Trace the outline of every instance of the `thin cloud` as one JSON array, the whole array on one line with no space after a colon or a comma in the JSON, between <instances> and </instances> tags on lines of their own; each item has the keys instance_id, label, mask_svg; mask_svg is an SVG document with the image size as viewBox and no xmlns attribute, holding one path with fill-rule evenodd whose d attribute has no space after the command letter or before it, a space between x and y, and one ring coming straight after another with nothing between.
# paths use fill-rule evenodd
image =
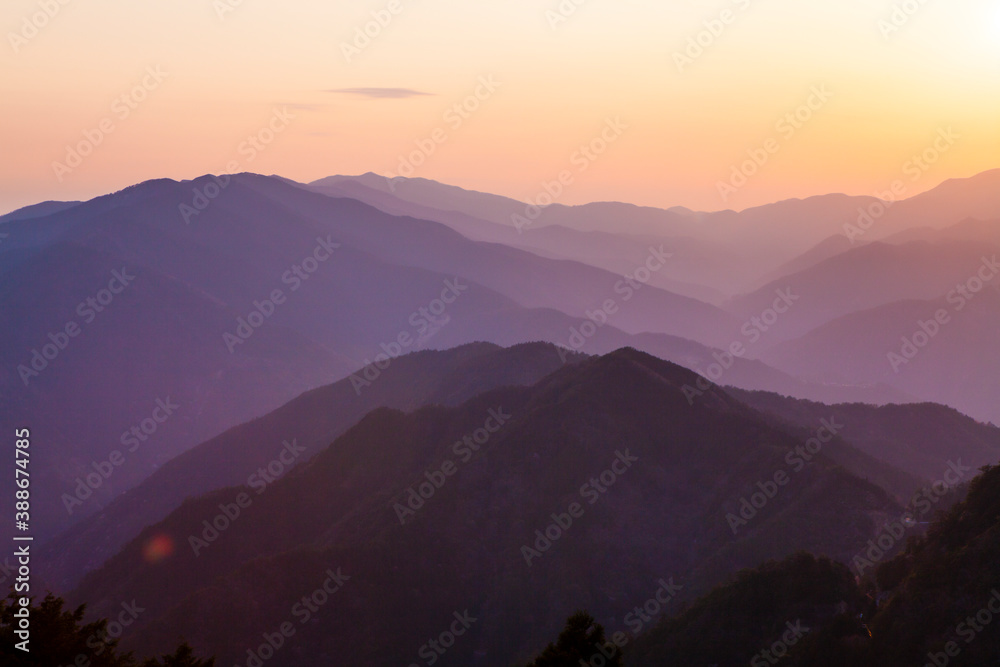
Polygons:
<instances>
[{"instance_id":1,"label":"thin cloud","mask_svg":"<svg viewBox=\"0 0 1000 667\"><path fill-rule=\"evenodd\" d=\"M321 111L330 108L330 105L324 104L293 103L292 103L279 103L280 106L296 110L309 111Z\"/></svg>"},{"instance_id":2,"label":"thin cloud","mask_svg":"<svg viewBox=\"0 0 1000 667\"><path fill-rule=\"evenodd\" d=\"M359 88L332 89L325 92L354 95L374 99L400 99L421 96L430 96L435 94L403 88L387 88L363 87Z\"/></svg>"}]
</instances>

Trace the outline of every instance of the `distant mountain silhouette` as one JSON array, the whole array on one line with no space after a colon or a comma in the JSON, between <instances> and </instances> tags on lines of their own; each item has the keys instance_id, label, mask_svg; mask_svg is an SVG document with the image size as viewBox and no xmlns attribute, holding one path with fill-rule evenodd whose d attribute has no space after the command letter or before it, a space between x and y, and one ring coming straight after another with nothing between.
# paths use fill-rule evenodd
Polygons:
<instances>
[{"instance_id":1,"label":"distant mountain silhouette","mask_svg":"<svg viewBox=\"0 0 1000 667\"><path fill-rule=\"evenodd\" d=\"M47 201L36 204L20 208L10 213L0 216L0 223L44 217L73 207L81 203L77 201Z\"/></svg>"},{"instance_id":2,"label":"distant mountain silhouette","mask_svg":"<svg viewBox=\"0 0 1000 667\"><path fill-rule=\"evenodd\" d=\"M926 483L940 480L953 462L961 461L974 469L1000 461L1000 428L979 422L951 408L933 403L875 406L858 403L831 405L791 398L767 392L746 391L729 388L729 392L742 401L757 409L777 416L806 430L823 417L836 416L844 426L840 436L858 449Z\"/></svg>"},{"instance_id":3,"label":"distant mountain silhouette","mask_svg":"<svg viewBox=\"0 0 1000 667\"><path fill-rule=\"evenodd\" d=\"M986 259L1000 254L1000 247L969 241L948 241L932 244L928 242L916 241L898 245L875 242L844 252L799 272L780 277L751 294L736 298L727 307L738 317L752 317L771 307L777 291L787 288L793 291L799 300L771 327L764 346L801 336L822 325L849 314L908 299L933 299L947 296L957 285L973 278Z\"/></svg>"},{"instance_id":4,"label":"distant mountain silhouette","mask_svg":"<svg viewBox=\"0 0 1000 667\"><path fill-rule=\"evenodd\" d=\"M883 383L905 390L914 396L951 406L978 420L1000 424L1000 357L996 332L1000 329L1000 291L987 286L970 301L955 293L958 301L950 302L945 298L927 301L901 301L846 315L814 330L798 339L781 344L761 355L765 362L798 376L818 382ZM923 321L927 330L934 331L933 320L940 309L949 316L933 338L924 333ZM965 304L961 310L956 310L958 302Z\"/></svg>"},{"instance_id":5,"label":"distant mountain silhouette","mask_svg":"<svg viewBox=\"0 0 1000 667\"><path fill-rule=\"evenodd\" d=\"M718 293L734 295L751 291L775 273L776 267L795 262L798 257L815 253L815 247L832 237L847 238L851 227L862 235L851 234L856 244L879 240L915 227L946 228L969 218L1000 219L1000 168L963 179L952 179L924 193L884 205L877 197L834 194L787 200L739 211L694 212L676 208L667 210L613 202L568 206L558 203L547 207L517 233L511 216L524 218L527 204L514 199L457 188L421 178L389 180L371 173L356 177L334 176L311 183L316 190L360 199L384 210L437 220L472 238L509 243L509 234L516 234L522 246L552 252L559 246L555 239L564 240L563 248L573 248L573 259L600 263L607 253L573 232L608 233L645 240L651 237L666 241L678 252L664 277L691 296L714 302ZM549 237L535 232L552 227Z\"/></svg>"},{"instance_id":6,"label":"distant mountain silhouette","mask_svg":"<svg viewBox=\"0 0 1000 667\"><path fill-rule=\"evenodd\" d=\"M0 421L7 425L10 414L37 423L38 437L49 444L39 462L38 539L45 539L96 511L180 453L234 425L259 416L306 390L340 379L385 355L485 341L508 345L541 339L588 353L603 353L630 345L695 368L712 365L716 352L741 339L737 321L719 308L576 261L549 259L501 244L470 241L442 223L389 215L356 200L324 196L282 179L248 174L177 182L167 179L146 182L84 203L43 205L24 220L10 215L0 253L6 279L0 287L0 308L20 325L0 333ZM725 381L742 387L785 392L825 400L830 388L813 387L758 363L737 359ZM838 400L907 400L905 391L838 386L831 391ZM136 278L100 311L85 305L113 279L115 270ZM161 426L149 421L160 399L180 406ZM145 422L156 434L136 448L128 432ZM128 460L90 485L116 451ZM645 248L648 267L661 263L658 245ZM50 405L74 406L53 414ZM79 326L72 339L62 330ZM270 301L278 289L281 303Z\"/></svg>"}]
</instances>

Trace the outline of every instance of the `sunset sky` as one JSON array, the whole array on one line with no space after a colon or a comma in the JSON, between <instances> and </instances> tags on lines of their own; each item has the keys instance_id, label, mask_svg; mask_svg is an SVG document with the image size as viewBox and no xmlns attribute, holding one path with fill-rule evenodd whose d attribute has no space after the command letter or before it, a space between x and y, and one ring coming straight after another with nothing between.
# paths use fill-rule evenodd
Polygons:
<instances>
[{"instance_id":1,"label":"sunset sky","mask_svg":"<svg viewBox=\"0 0 1000 667\"><path fill-rule=\"evenodd\" d=\"M893 12L897 0L720 0L715 2L628 0L480 0L375 0L345 3L316 0L173 0L169 2L5 0L0 13L5 43L0 51L0 213L41 200L90 198L150 178L186 179L236 168L308 181L334 174L397 173L402 159L435 134L441 140L412 175L529 200L566 168L575 174L560 203L617 200L664 207L682 205L701 210L738 209L786 198L831 192L871 194L904 177L911 195L949 179L1000 167L1000 3L994 0L903 2L915 13ZM767 162L724 200L717 185L768 143ZM611 118L627 127L584 171L577 150L599 137ZM948 127L957 139L917 177L908 160L926 151ZM86 133L100 142L77 166L60 171L53 163L67 164L67 147L89 142ZM355 38L376 12L386 24L367 44ZM251 149L243 142L270 126L274 140ZM463 116L448 111L479 90L480 97ZM798 109L802 122L778 124Z\"/></svg>"}]
</instances>

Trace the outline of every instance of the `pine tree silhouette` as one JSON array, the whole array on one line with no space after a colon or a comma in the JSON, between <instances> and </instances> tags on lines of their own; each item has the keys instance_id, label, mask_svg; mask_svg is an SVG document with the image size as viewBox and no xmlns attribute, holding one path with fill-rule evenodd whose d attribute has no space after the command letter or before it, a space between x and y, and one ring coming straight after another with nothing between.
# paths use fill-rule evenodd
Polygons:
<instances>
[{"instance_id":1,"label":"pine tree silhouette","mask_svg":"<svg viewBox=\"0 0 1000 667\"><path fill-rule=\"evenodd\" d=\"M551 644L527 667L577 667L581 664L591 664L591 659L598 655L604 658L598 663L611 667L623 665L621 651L605 639L604 628L595 622L594 618L584 611L578 611L570 617L555 644Z\"/></svg>"}]
</instances>

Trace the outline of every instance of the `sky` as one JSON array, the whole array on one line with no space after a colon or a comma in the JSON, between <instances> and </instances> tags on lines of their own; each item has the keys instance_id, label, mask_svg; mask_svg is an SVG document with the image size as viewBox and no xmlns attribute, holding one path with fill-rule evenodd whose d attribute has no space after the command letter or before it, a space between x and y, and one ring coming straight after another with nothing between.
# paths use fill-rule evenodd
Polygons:
<instances>
[{"instance_id":1,"label":"sky","mask_svg":"<svg viewBox=\"0 0 1000 667\"><path fill-rule=\"evenodd\" d=\"M556 201L569 204L612 199L660 207L680 205L699 210L741 209L787 198L827 193L876 194L903 177L910 196L944 181L1000 167L1000 1L991 0L720 0L710 2L647 0L170 0L4 0L0 14L0 213L43 200L83 200L153 178L189 179L208 173L249 171L309 181L335 174L409 175L532 201L562 179Z\"/></svg>"}]
</instances>

